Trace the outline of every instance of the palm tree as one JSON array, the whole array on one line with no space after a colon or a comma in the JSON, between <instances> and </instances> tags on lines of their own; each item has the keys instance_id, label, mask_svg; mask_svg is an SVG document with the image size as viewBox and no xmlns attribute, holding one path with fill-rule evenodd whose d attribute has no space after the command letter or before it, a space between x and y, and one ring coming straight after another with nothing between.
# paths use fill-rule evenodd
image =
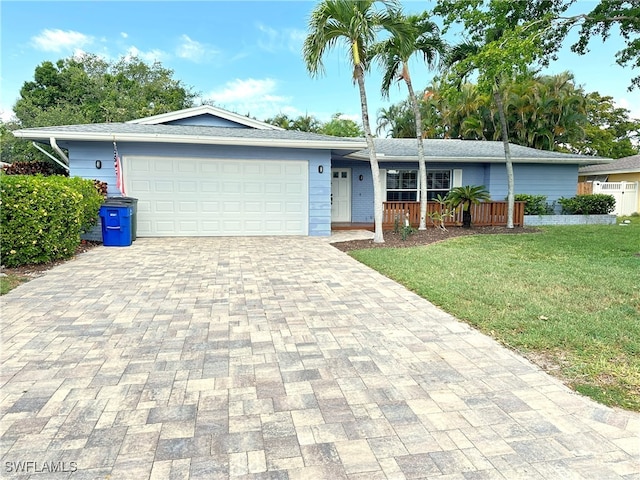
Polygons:
<instances>
[{"instance_id":1,"label":"palm tree","mask_svg":"<svg viewBox=\"0 0 640 480\"><path fill-rule=\"evenodd\" d=\"M468 185L451 189L446 198L446 202L454 209L462 205L463 215L463 227L470 228L471 226L471 217L470 206L473 204L478 204L483 201L490 201L490 195L485 186L474 186Z\"/></svg>"},{"instance_id":2,"label":"palm tree","mask_svg":"<svg viewBox=\"0 0 640 480\"><path fill-rule=\"evenodd\" d=\"M439 30L436 24L429 20L427 12L417 15L402 16L396 21L404 23L408 26L407 30L393 34L385 40L376 44L372 48L372 53L382 62L384 70L383 81L381 89L383 97L388 98L391 83L395 80L404 80L407 86L415 120L416 137L418 144L418 152L420 183L421 188L420 197L420 215L419 230L426 230L427 202L427 178L423 144L422 119L420 108L413 86L409 69L409 59L416 54L421 54L429 68L433 68L436 63L436 58L444 52L445 46L439 35Z\"/></svg>"},{"instance_id":3,"label":"palm tree","mask_svg":"<svg viewBox=\"0 0 640 480\"><path fill-rule=\"evenodd\" d=\"M406 100L397 104L393 104L386 108L381 108L378 112L376 133L380 135L386 131L387 137L396 138L410 138L416 136L415 122L415 118L409 109Z\"/></svg>"},{"instance_id":4,"label":"palm tree","mask_svg":"<svg viewBox=\"0 0 640 480\"><path fill-rule=\"evenodd\" d=\"M308 26L310 32L304 41L303 54L307 69L313 77L324 72L323 57L326 52L340 43L345 44L350 52L349 56L353 69L353 77L359 88L363 127L368 148L373 181L374 201L374 221L375 225L374 242L384 243L382 228L383 214L383 202L380 184L380 172L374 143L370 125L364 75L371 64L367 54L368 50L375 41L376 34L383 28L392 32L403 26L395 23L397 15L393 12L399 8L397 2L389 0L378 1L372 0L322 0L312 11ZM376 3L381 3L384 8L380 10L375 9Z\"/></svg>"},{"instance_id":5,"label":"palm tree","mask_svg":"<svg viewBox=\"0 0 640 480\"><path fill-rule=\"evenodd\" d=\"M503 97L504 85L504 78L495 77L493 79L492 94L499 120L500 131L504 149L507 181L507 202L508 206L507 221L507 228L514 228L513 219L515 200L514 202L515 189L514 174L509 142L509 136L506 117ZM482 50L483 46L478 43L467 42L463 42L450 50L444 63L449 68L459 66ZM466 64L457 74L461 78L466 77L471 71L480 68L471 62ZM499 32L487 32L485 40L487 44L492 40L495 35L499 35Z\"/></svg>"}]
</instances>

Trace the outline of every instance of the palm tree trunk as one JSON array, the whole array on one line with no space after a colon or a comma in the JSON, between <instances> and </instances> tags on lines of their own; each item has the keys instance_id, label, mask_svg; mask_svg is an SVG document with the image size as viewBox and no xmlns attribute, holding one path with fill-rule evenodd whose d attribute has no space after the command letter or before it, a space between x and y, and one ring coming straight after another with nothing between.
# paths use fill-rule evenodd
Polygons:
<instances>
[{"instance_id":1,"label":"palm tree trunk","mask_svg":"<svg viewBox=\"0 0 640 480\"><path fill-rule=\"evenodd\" d=\"M513 218L514 212L514 177L513 168L510 151L509 141L506 118L501 93L498 87L496 87L493 93L497 108L500 122L505 155L507 178L507 201L508 205L507 216L507 228L514 228ZM496 80L496 84L499 85L499 84Z\"/></svg>"},{"instance_id":2,"label":"palm tree trunk","mask_svg":"<svg viewBox=\"0 0 640 480\"><path fill-rule=\"evenodd\" d=\"M360 99L362 114L363 127L369 152L373 183L374 201L374 243L384 243L382 226L383 220L383 202L380 181L380 172L374 143L369 120L368 107L365 86L363 71L360 65L356 65L355 72L360 94Z\"/></svg>"},{"instance_id":3,"label":"palm tree trunk","mask_svg":"<svg viewBox=\"0 0 640 480\"><path fill-rule=\"evenodd\" d=\"M407 85L415 118L416 126L416 137L418 144L419 175L420 179L420 215L419 230L426 230L427 196L427 179L426 164L424 154L423 136L422 127L422 119L417 98L415 94L407 65L403 64L403 77Z\"/></svg>"}]
</instances>

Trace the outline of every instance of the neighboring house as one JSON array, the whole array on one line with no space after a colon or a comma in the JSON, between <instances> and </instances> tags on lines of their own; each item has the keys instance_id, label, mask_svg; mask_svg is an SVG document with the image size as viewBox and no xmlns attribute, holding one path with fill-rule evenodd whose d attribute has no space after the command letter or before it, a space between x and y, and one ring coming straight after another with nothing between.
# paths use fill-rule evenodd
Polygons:
<instances>
[{"instance_id":1,"label":"neighboring house","mask_svg":"<svg viewBox=\"0 0 640 480\"><path fill-rule=\"evenodd\" d=\"M580 167L579 172L579 182L593 182L591 190L594 193L603 193L612 194L616 199L616 214L620 215L624 215L640 211L640 154L618 159L610 163L602 165L593 165ZM626 194L626 198L621 197Z\"/></svg>"},{"instance_id":2,"label":"neighboring house","mask_svg":"<svg viewBox=\"0 0 640 480\"><path fill-rule=\"evenodd\" d=\"M633 182L640 181L640 154L630 156L618 159L606 164L584 166L579 168L579 182L589 181L612 182L621 182L619 181Z\"/></svg>"},{"instance_id":3,"label":"neighboring house","mask_svg":"<svg viewBox=\"0 0 640 480\"><path fill-rule=\"evenodd\" d=\"M373 193L371 172L364 139L342 138L286 130L211 106L201 106L129 122L32 128L13 131L15 136L51 145L70 168L69 174L108 182L110 195L117 195L113 144L115 140L121 160L126 196L137 198L137 236L294 235L328 236L333 223L373 223ZM454 186L470 184L486 186L494 199L503 200L507 193L502 142L447 140L425 140L429 196L444 195ZM511 145L517 193L544 194L552 201L562 196L572 196L575 192L579 165L610 161L605 159L543 151ZM417 201L419 194L416 139L376 139L385 201ZM68 149L68 160L61 149Z\"/></svg>"}]
</instances>

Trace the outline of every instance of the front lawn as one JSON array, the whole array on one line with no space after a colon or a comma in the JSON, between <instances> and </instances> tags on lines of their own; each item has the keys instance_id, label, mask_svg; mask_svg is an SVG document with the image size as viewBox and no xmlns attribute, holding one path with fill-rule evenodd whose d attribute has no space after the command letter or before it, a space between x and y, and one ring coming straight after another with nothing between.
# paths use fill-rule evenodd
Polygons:
<instances>
[{"instance_id":1,"label":"front lawn","mask_svg":"<svg viewBox=\"0 0 640 480\"><path fill-rule=\"evenodd\" d=\"M540 233L516 235L476 235L457 238L425 246L406 248L377 248L350 252L353 257L399 282L458 318L465 321L504 344L519 351L562 379L574 389L605 404L640 411L640 220L634 217L630 225L552 227L542 228Z\"/></svg>"}]
</instances>

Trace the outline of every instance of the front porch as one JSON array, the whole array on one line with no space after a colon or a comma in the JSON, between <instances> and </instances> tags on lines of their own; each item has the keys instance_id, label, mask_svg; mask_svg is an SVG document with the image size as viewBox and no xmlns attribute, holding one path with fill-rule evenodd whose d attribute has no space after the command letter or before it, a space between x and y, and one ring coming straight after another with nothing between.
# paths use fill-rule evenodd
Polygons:
<instances>
[{"instance_id":1,"label":"front porch","mask_svg":"<svg viewBox=\"0 0 640 480\"><path fill-rule=\"evenodd\" d=\"M419 224L420 206L419 202L383 202L383 230L393 230L397 221L401 227L406 217L412 226L417 228ZM471 206L472 226L507 226L507 201L490 201ZM363 222L332 222L331 230L374 230L374 224ZM513 222L514 226L524 226L524 208L525 202L515 202ZM462 226L462 210L458 208L453 218L446 218L445 226ZM427 207L428 214L438 211L441 205L436 202L428 202ZM434 222L427 218L427 227L435 227Z\"/></svg>"}]
</instances>

